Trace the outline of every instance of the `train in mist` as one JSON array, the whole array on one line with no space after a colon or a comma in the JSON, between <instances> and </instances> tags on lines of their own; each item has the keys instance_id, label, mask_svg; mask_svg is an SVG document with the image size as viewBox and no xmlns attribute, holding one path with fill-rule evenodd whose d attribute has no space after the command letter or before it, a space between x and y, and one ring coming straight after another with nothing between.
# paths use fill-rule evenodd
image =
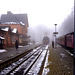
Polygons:
<instances>
[{"instance_id":1,"label":"train in mist","mask_svg":"<svg viewBox=\"0 0 75 75\"><path fill-rule=\"evenodd\" d=\"M74 19L75 15L74 14L74 10L70 11L72 12L67 16L68 17L64 19L66 20L64 20L59 28L58 32L60 36L58 37L56 41L57 41L57 43L68 50L72 53L74 53Z\"/></svg>"},{"instance_id":2,"label":"train in mist","mask_svg":"<svg viewBox=\"0 0 75 75\"><path fill-rule=\"evenodd\" d=\"M43 44L46 45L48 45L50 40L48 36L44 36L43 40Z\"/></svg>"},{"instance_id":3,"label":"train in mist","mask_svg":"<svg viewBox=\"0 0 75 75\"><path fill-rule=\"evenodd\" d=\"M68 52L74 53L74 32L70 32L72 33L69 33L65 35L58 37L56 41L57 41L57 43L68 50L70 51Z\"/></svg>"}]
</instances>

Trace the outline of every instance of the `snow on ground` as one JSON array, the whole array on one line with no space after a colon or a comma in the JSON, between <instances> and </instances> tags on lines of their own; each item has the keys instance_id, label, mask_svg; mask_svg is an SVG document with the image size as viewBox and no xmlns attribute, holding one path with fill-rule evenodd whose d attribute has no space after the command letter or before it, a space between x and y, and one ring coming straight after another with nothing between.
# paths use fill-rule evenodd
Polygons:
<instances>
[{"instance_id":1,"label":"snow on ground","mask_svg":"<svg viewBox=\"0 0 75 75\"><path fill-rule=\"evenodd\" d=\"M7 52L6 50L2 49L0 49L0 53Z\"/></svg>"},{"instance_id":2,"label":"snow on ground","mask_svg":"<svg viewBox=\"0 0 75 75\"><path fill-rule=\"evenodd\" d=\"M0 63L2 61L0 58Z\"/></svg>"},{"instance_id":3,"label":"snow on ground","mask_svg":"<svg viewBox=\"0 0 75 75\"><path fill-rule=\"evenodd\" d=\"M66 50L66 52L72 56L74 55L68 51L70 50Z\"/></svg>"},{"instance_id":4,"label":"snow on ground","mask_svg":"<svg viewBox=\"0 0 75 75\"><path fill-rule=\"evenodd\" d=\"M30 45L25 45L27 46L18 46L21 47L26 47Z\"/></svg>"},{"instance_id":5,"label":"snow on ground","mask_svg":"<svg viewBox=\"0 0 75 75\"><path fill-rule=\"evenodd\" d=\"M48 61L48 57L50 52L48 51L50 50L48 50L46 59L44 67L42 74L43 75L47 75L48 71L49 73L49 68L46 67L50 64ZM52 62L51 61L51 63L52 63Z\"/></svg>"}]
</instances>

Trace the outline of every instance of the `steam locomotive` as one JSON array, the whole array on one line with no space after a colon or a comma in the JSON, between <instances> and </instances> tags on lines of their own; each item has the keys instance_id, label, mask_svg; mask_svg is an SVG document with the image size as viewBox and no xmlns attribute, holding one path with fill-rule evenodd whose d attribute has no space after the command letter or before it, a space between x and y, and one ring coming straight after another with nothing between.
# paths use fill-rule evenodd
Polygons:
<instances>
[{"instance_id":1,"label":"steam locomotive","mask_svg":"<svg viewBox=\"0 0 75 75\"><path fill-rule=\"evenodd\" d=\"M44 36L43 40L43 44L46 45L50 44L49 43L49 39L50 40L48 36Z\"/></svg>"},{"instance_id":2,"label":"steam locomotive","mask_svg":"<svg viewBox=\"0 0 75 75\"><path fill-rule=\"evenodd\" d=\"M69 33L60 37L58 37L56 41L57 41L58 44L65 48L69 50L69 52L73 53L74 49L74 32L70 32L72 33Z\"/></svg>"}]
</instances>

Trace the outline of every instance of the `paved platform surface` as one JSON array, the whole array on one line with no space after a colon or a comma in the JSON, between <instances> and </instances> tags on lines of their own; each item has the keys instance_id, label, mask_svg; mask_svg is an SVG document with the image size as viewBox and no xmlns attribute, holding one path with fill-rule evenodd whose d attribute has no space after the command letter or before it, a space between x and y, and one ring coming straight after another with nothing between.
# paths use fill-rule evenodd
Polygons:
<instances>
[{"instance_id":1,"label":"paved platform surface","mask_svg":"<svg viewBox=\"0 0 75 75\"><path fill-rule=\"evenodd\" d=\"M10 48L5 48L6 52L0 53L0 62L1 62L8 59L12 57L20 54L26 51L27 50L34 49L35 47L39 45L40 44L30 44L32 45L20 46L19 47L17 51L15 48L16 47Z\"/></svg>"},{"instance_id":2,"label":"paved platform surface","mask_svg":"<svg viewBox=\"0 0 75 75\"><path fill-rule=\"evenodd\" d=\"M60 46L59 46L55 49L50 46L49 51L48 64L46 68L50 69L49 70L48 74L46 75L73 75L74 63L73 64L74 60L73 62L73 56L72 56L66 52L66 50Z\"/></svg>"}]
</instances>

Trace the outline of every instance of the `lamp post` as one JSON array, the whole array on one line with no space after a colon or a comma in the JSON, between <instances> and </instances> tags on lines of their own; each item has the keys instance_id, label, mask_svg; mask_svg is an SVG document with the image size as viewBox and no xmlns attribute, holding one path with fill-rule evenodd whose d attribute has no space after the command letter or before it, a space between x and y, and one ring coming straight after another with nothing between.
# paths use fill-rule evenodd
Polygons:
<instances>
[{"instance_id":1,"label":"lamp post","mask_svg":"<svg viewBox=\"0 0 75 75\"><path fill-rule=\"evenodd\" d=\"M56 28L57 24L53 24L55 25L55 31L56 33Z\"/></svg>"},{"instance_id":2,"label":"lamp post","mask_svg":"<svg viewBox=\"0 0 75 75\"><path fill-rule=\"evenodd\" d=\"M57 24L53 24L55 25L55 32L52 33L55 35L55 49L56 47L56 34L58 34L58 32L56 32L56 28Z\"/></svg>"},{"instance_id":3,"label":"lamp post","mask_svg":"<svg viewBox=\"0 0 75 75\"><path fill-rule=\"evenodd\" d=\"M56 34L55 35L55 49L56 47ZM56 28L57 24L53 24L55 25L55 32L56 32Z\"/></svg>"}]
</instances>

